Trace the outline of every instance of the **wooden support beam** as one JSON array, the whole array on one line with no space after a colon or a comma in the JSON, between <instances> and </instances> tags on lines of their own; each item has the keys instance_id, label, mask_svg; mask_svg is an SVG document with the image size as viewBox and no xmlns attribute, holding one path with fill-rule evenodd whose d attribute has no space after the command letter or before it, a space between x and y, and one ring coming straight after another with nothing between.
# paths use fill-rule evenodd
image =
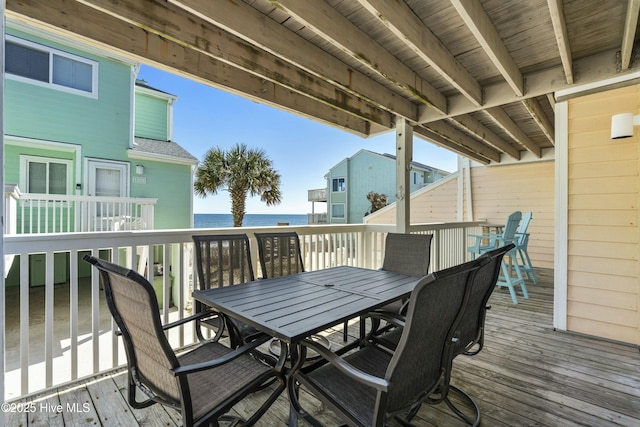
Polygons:
<instances>
[{"instance_id":1,"label":"wooden support beam","mask_svg":"<svg viewBox=\"0 0 640 427\"><path fill-rule=\"evenodd\" d=\"M416 126L414 129L414 133L429 142L461 155L461 156L469 158L485 165L490 163L490 160L482 156L475 152L470 150L463 146L461 146L446 139L428 129L423 126Z\"/></svg>"},{"instance_id":2,"label":"wooden support beam","mask_svg":"<svg viewBox=\"0 0 640 427\"><path fill-rule=\"evenodd\" d=\"M276 4L299 22L309 28L326 40L360 62L417 101L433 107L439 111L446 112L446 98L428 82L419 76L412 70L372 39L363 31L354 25L346 18L326 3L318 1L274 0Z\"/></svg>"},{"instance_id":3,"label":"wooden support beam","mask_svg":"<svg viewBox=\"0 0 640 427\"><path fill-rule=\"evenodd\" d=\"M431 108L420 108L419 123L423 124L490 108L521 101L526 99L544 95L566 89L573 86L567 83L564 67L560 65L543 70L524 75L526 91L523 97L518 97L507 83L503 81L483 86L484 100L484 105L479 107L474 104L461 94L455 94L448 97L448 114L442 114ZM620 50L616 48L588 56L574 61L575 68L582 70L576 77L575 84L588 84L620 76L616 59ZM638 69L637 65L634 69Z\"/></svg>"},{"instance_id":4,"label":"wooden support beam","mask_svg":"<svg viewBox=\"0 0 640 427\"><path fill-rule=\"evenodd\" d=\"M555 112L556 101L553 93L549 93L545 95L547 96L547 98L552 109Z\"/></svg>"},{"instance_id":5,"label":"wooden support beam","mask_svg":"<svg viewBox=\"0 0 640 427\"><path fill-rule=\"evenodd\" d=\"M451 2L459 14L496 67L514 91L516 95L521 96L524 94L523 77L518 67L503 42L495 27L483 8L481 3L476 0L452 0Z\"/></svg>"},{"instance_id":6,"label":"wooden support beam","mask_svg":"<svg viewBox=\"0 0 640 427\"><path fill-rule=\"evenodd\" d=\"M410 225L410 172L413 153L413 129L406 119L401 118L397 121L396 128L396 231L399 233L407 233Z\"/></svg>"},{"instance_id":7,"label":"wooden support beam","mask_svg":"<svg viewBox=\"0 0 640 427\"><path fill-rule=\"evenodd\" d=\"M550 142L555 146L555 130L553 125L548 118L539 102L535 98L531 98L522 101L523 104L545 135Z\"/></svg>"},{"instance_id":8,"label":"wooden support beam","mask_svg":"<svg viewBox=\"0 0 640 427\"><path fill-rule=\"evenodd\" d=\"M171 4L149 0L137 0L129 2L112 2L108 0L79 0L105 13L209 56L247 72L276 83L326 104L379 124L389 128L393 127L393 117L389 112L371 104L359 97L341 90L325 80L317 78L269 53L256 48L246 41L232 34L215 27L211 23L189 13Z\"/></svg>"},{"instance_id":9,"label":"wooden support beam","mask_svg":"<svg viewBox=\"0 0 640 427\"><path fill-rule=\"evenodd\" d=\"M362 136L367 136L370 132L370 126L368 122L330 106L219 61L198 51L189 48L82 4L71 0L32 0L28 3L16 0L7 0L7 16L32 21L48 27L52 26L58 31L64 31L65 35L130 58L134 61L145 63L254 100L341 128L349 130Z\"/></svg>"},{"instance_id":10,"label":"wooden support beam","mask_svg":"<svg viewBox=\"0 0 640 427\"><path fill-rule=\"evenodd\" d=\"M424 61L432 67L452 85L456 88L473 103L478 106L483 105L483 96L481 86L463 66L428 28L422 23L405 2L382 0L359 0L357 1L410 48Z\"/></svg>"},{"instance_id":11,"label":"wooden support beam","mask_svg":"<svg viewBox=\"0 0 640 427\"><path fill-rule=\"evenodd\" d=\"M449 140L472 151L477 153L481 156L496 162L500 162L500 152L481 142L471 137L467 134L456 128L444 120L425 125L425 127L444 138Z\"/></svg>"},{"instance_id":12,"label":"wooden support beam","mask_svg":"<svg viewBox=\"0 0 640 427\"><path fill-rule=\"evenodd\" d=\"M453 118L453 120L463 127L470 133L494 147L498 150L508 155L516 160L520 160L520 151L508 142L503 139L481 123L469 115L461 115Z\"/></svg>"},{"instance_id":13,"label":"wooden support beam","mask_svg":"<svg viewBox=\"0 0 640 427\"><path fill-rule=\"evenodd\" d=\"M491 117L494 122L504 129L511 137L523 146L529 151L539 158L542 156L540 147L527 136L500 107L494 107L485 110L487 114Z\"/></svg>"},{"instance_id":14,"label":"wooden support beam","mask_svg":"<svg viewBox=\"0 0 640 427\"><path fill-rule=\"evenodd\" d=\"M638 16L640 12L640 0L628 0L626 16L621 49L621 70L623 71L629 68L638 21Z\"/></svg>"},{"instance_id":15,"label":"wooden support beam","mask_svg":"<svg viewBox=\"0 0 640 427\"><path fill-rule=\"evenodd\" d=\"M251 68L257 67L256 61L263 55L256 50L256 46L273 55L279 63L285 61L298 67L301 74L309 73L315 76L312 80L316 82L323 81L339 87L345 92L358 98L362 97L372 104L413 121L417 120L417 107L409 101L318 47L280 24L266 17L254 8L243 2L230 2L226 0L169 0L185 12L181 15L188 20L195 18L214 24L215 31L219 32L221 28L243 39L247 56L242 52L228 52L232 55L241 54L241 58L235 59L231 55L227 59L234 60ZM212 33L205 38L201 35L196 35L195 43L215 46L218 38ZM264 77L282 80L276 73L270 73L275 63L260 72L271 75ZM340 105L357 102L353 96L343 101L336 99L336 105ZM172 20L166 20L165 25L169 27L176 26ZM90 0L94 2L113 3L108 0ZM145 0L132 0L136 3L145 4ZM307 80L306 76L300 83L304 85ZM178 34L184 41L185 36ZM172 18L181 18L178 14Z\"/></svg>"},{"instance_id":16,"label":"wooden support beam","mask_svg":"<svg viewBox=\"0 0 640 427\"><path fill-rule=\"evenodd\" d=\"M562 0L548 0L548 6L561 59L565 73L566 80L568 84L574 84L573 69L573 62L567 29L563 9L563 4Z\"/></svg>"}]
</instances>

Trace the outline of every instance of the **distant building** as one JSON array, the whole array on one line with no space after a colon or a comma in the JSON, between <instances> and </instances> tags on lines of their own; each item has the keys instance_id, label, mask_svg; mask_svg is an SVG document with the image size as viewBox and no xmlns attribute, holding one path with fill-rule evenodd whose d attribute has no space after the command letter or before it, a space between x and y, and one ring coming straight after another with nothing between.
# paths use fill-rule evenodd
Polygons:
<instances>
[{"instance_id":1,"label":"distant building","mask_svg":"<svg viewBox=\"0 0 640 427\"><path fill-rule=\"evenodd\" d=\"M369 210L371 205L366 196L370 191L387 195L388 203L395 203L396 157L390 154L381 154L362 149L350 157L346 158L331 168L325 176L327 183L327 223L362 223L365 215ZM451 173L417 162L411 162L410 181L409 191L413 192L450 174Z\"/></svg>"}]
</instances>

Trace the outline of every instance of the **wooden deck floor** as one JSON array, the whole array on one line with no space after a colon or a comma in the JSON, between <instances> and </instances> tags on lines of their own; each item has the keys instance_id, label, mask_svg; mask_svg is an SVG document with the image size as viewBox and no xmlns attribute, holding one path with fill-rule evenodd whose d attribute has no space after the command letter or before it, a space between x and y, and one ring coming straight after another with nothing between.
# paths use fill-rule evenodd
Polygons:
<instances>
[{"instance_id":1,"label":"wooden deck floor","mask_svg":"<svg viewBox=\"0 0 640 427\"><path fill-rule=\"evenodd\" d=\"M640 353L637 348L554 331L552 325L553 276L551 270L539 270L541 285L529 285L530 300L519 299L517 306L512 303L507 290L496 290L490 302L493 308L488 312L485 350L475 357L459 357L454 363L452 382L473 396L481 408L483 426L602 426L614 425L640 426ZM181 417L176 411L156 405L144 410L132 410L126 405L125 374L120 371L76 383L28 399L36 410L31 414L9 413L6 421L9 426L40 426L44 425L67 426L181 426ZM423 406L414 422L420 426L463 426L462 422L453 416L445 405ZM286 425L288 413L288 399L283 395L260 421L261 426ZM330 410L302 391L303 403L307 410L316 414L329 426L340 423ZM234 408L242 415L257 407L263 396L257 395ZM340 343L342 331L338 329L331 337ZM357 326L352 325L352 333L356 334Z\"/></svg>"}]
</instances>

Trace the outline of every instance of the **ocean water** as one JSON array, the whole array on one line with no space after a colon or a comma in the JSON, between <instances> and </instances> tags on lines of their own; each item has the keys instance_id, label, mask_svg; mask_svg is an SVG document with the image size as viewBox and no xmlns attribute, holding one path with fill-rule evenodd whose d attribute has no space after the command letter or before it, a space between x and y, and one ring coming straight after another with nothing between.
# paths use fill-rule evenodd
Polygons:
<instances>
[{"instance_id":1,"label":"ocean water","mask_svg":"<svg viewBox=\"0 0 640 427\"><path fill-rule=\"evenodd\" d=\"M280 222L292 225L307 225L307 214L245 214L243 222L243 227L252 227L275 226ZM194 228L210 228L233 227L233 219L231 214L194 214Z\"/></svg>"}]
</instances>

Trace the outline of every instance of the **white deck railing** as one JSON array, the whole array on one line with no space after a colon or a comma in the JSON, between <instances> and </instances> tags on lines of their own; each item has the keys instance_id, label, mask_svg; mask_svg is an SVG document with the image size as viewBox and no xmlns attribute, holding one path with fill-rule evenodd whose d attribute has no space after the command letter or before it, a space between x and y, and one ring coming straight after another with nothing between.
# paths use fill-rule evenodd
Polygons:
<instances>
[{"instance_id":1,"label":"white deck railing","mask_svg":"<svg viewBox=\"0 0 640 427\"><path fill-rule=\"evenodd\" d=\"M5 235L18 234L107 231L130 230L153 230L154 206L158 199L142 198L108 197L73 195L53 195L21 193L17 191L5 191L5 204L6 208Z\"/></svg>"},{"instance_id":2,"label":"white deck railing","mask_svg":"<svg viewBox=\"0 0 640 427\"><path fill-rule=\"evenodd\" d=\"M254 232L294 230L300 234L306 270L315 270L343 264L377 269L381 265L386 234L395 230L394 226L360 224L290 227L202 229L87 233L33 234L5 236L4 251L6 259L15 258L14 265L19 271L19 283L7 286L5 377L6 400L16 399L31 393L124 365L125 357L121 341L113 333L115 327L107 309L96 272L80 260L84 253L102 256L126 266L140 269L157 287L156 291L165 302L173 300L173 308L165 304L160 311L164 323L189 315L191 304L190 292L195 274L191 241L194 234L231 234L245 231L250 237L253 261L257 268L257 245L253 236ZM411 232L433 234L431 270L438 270L464 261L466 256L466 234L477 234L481 223L419 224L411 227ZM35 254L44 259L45 278L43 287L30 287L30 260ZM194 331L185 327L172 332L169 337L171 344L177 348L195 342ZM55 283L60 268L65 269L66 283ZM164 264L162 276L153 276L159 269L145 267L157 263ZM140 267L139 259L147 260Z\"/></svg>"}]
</instances>

